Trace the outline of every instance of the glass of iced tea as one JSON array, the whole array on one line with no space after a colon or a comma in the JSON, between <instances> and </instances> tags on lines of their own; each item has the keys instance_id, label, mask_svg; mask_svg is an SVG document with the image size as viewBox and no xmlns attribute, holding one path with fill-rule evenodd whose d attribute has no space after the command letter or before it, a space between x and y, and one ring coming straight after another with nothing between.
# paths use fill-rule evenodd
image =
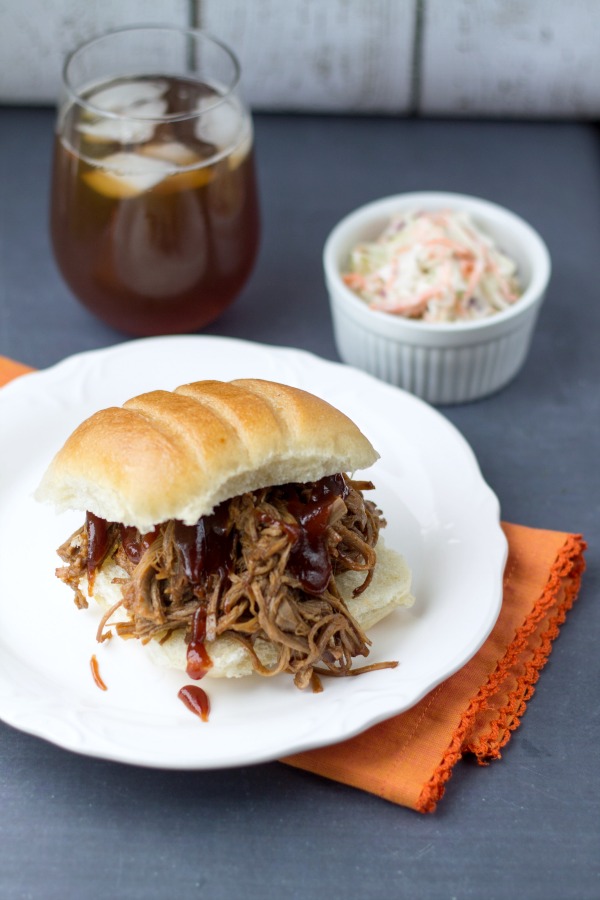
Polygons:
<instances>
[{"instance_id":1,"label":"glass of iced tea","mask_svg":"<svg viewBox=\"0 0 600 900\"><path fill-rule=\"evenodd\" d=\"M235 56L225 45L200 30L140 26L108 33L79 47L67 58L63 73L63 93L58 114L54 156L51 210L51 232L54 254L63 277L79 301L106 323L125 333L138 336L190 332L207 325L235 300L253 268L259 241L259 215L255 175L252 119L240 95L240 68Z\"/></svg>"}]
</instances>

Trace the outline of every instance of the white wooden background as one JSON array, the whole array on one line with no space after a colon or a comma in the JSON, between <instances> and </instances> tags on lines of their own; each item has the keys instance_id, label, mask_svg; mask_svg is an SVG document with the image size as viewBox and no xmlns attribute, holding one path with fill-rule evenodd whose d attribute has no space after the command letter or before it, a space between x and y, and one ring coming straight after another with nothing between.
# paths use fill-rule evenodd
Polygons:
<instances>
[{"instance_id":1,"label":"white wooden background","mask_svg":"<svg viewBox=\"0 0 600 900\"><path fill-rule=\"evenodd\" d=\"M254 110L443 116L499 116L591 119L600 116L600 0L101 0L0 0L0 103L53 103L58 95L61 62L66 52L88 37L114 27L139 23L196 24L221 37L235 49L243 65L245 93Z\"/></svg>"}]
</instances>

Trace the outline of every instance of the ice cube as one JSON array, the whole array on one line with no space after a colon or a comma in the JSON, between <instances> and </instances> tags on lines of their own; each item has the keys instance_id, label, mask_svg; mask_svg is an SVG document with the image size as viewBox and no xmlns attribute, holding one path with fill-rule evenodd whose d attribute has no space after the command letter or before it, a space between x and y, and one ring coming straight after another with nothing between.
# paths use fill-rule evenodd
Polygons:
<instances>
[{"instance_id":1,"label":"ice cube","mask_svg":"<svg viewBox=\"0 0 600 900\"><path fill-rule=\"evenodd\" d=\"M170 162L176 167L164 188L166 192L178 192L188 190L194 190L207 184L214 178L215 170L213 166L202 164L202 159L187 146L179 142L156 143L148 144L139 149L139 153L149 157Z\"/></svg>"},{"instance_id":2,"label":"ice cube","mask_svg":"<svg viewBox=\"0 0 600 900\"><path fill-rule=\"evenodd\" d=\"M200 157L184 144L176 141L146 144L138 152L149 157L165 160L172 163L177 166L184 167L192 166L200 162Z\"/></svg>"},{"instance_id":3,"label":"ice cube","mask_svg":"<svg viewBox=\"0 0 600 900\"><path fill-rule=\"evenodd\" d=\"M231 154L228 161L229 167L232 171L238 168L246 158L252 149L253 141L253 137L252 130L249 129L247 133L236 148Z\"/></svg>"},{"instance_id":4,"label":"ice cube","mask_svg":"<svg viewBox=\"0 0 600 900\"><path fill-rule=\"evenodd\" d=\"M143 156L137 153L118 152L105 157L102 161L102 168L99 167L83 175L84 181L95 190L107 197L122 199L136 196L156 186L168 175L174 171L172 163L165 160Z\"/></svg>"},{"instance_id":5,"label":"ice cube","mask_svg":"<svg viewBox=\"0 0 600 900\"><path fill-rule=\"evenodd\" d=\"M141 104L160 99L168 88L165 81L123 81L89 95L87 99L94 106L104 111L128 113Z\"/></svg>"},{"instance_id":6,"label":"ice cube","mask_svg":"<svg viewBox=\"0 0 600 900\"><path fill-rule=\"evenodd\" d=\"M151 140L154 134L156 124L150 120L159 118L166 112L167 104L165 100L152 100L131 108L131 115L135 115L135 118L100 118L93 121L84 121L77 124L77 129L85 135L86 139L92 142L115 142L123 144L137 143ZM127 114L119 112L119 117Z\"/></svg>"},{"instance_id":7,"label":"ice cube","mask_svg":"<svg viewBox=\"0 0 600 900\"><path fill-rule=\"evenodd\" d=\"M148 122L114 119L107 119L84 125L77 125L78 129L84 134L87 140L93 143L114 143L129 144L143 142L152 139L155 129L154 123Z\"/></svg>"},{"instance_id":8,"label":"ice cube","mask_svg":"<svg viewBox=\"0 0 600 900\"><path fill-rule=\"evenodd\" d=\"M196 136L201 140L214 145L220 150L224 150L236 142L241 122L241 113L239 107L230 99L226 100L215 106L211 106L211 99L202 97L197 104L196 111L202 113L196 123L195 130Z\"/></svg>"}]
</instances>

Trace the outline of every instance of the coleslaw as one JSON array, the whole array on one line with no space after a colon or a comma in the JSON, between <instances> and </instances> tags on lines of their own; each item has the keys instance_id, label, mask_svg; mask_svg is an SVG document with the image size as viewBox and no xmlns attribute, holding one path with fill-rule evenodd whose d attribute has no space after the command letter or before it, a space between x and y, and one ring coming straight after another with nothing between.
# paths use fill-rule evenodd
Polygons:
<instances>
[{"instance_id":1,"label":"coleslaw","mask_svg":"<svg viewBox=\"0 0 600 900\"><path fill-rule=\"evenodd\" d=\"M342 275L345 284L373 309L409 318L414 318L433 323L475 320L496 314L517 301L522 292L515 265L475 223L467 213L449 210L430 211L413 210L395 215L375 241L358 245L351 253L348 272Z\"/></svg>"}]
</instances>

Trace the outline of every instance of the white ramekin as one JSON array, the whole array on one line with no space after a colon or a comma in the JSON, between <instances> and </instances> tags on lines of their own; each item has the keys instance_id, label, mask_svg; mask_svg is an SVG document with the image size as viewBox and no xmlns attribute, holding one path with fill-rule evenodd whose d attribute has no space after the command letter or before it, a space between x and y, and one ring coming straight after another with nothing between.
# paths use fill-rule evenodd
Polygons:
<instances>
[{"instance_id":1,"label":"white ramekin","mask_svg":"<svg viewBox=\"0 0 600 900\"><path fill-rule=\"evenodd\" d=\"M323 262L333 321L336 346L343 361L409 391L433 404L461 403L485 396L503 387L518 373L526 358L539 311L544 298L551 271L550 257L544 241L523 219L499 205L468 195L439 192L419 192L391 196L368 204L347 215L331 232L324 247ZM348 263L350 252L358 243L375 239L394 213L409 209L445 209L464 210L492 237L500 249L515 261L524 293L512 307L486 319L461 323L433 324L372 310L344 284L341 275Z\"/></svg>"}]
</instances>

